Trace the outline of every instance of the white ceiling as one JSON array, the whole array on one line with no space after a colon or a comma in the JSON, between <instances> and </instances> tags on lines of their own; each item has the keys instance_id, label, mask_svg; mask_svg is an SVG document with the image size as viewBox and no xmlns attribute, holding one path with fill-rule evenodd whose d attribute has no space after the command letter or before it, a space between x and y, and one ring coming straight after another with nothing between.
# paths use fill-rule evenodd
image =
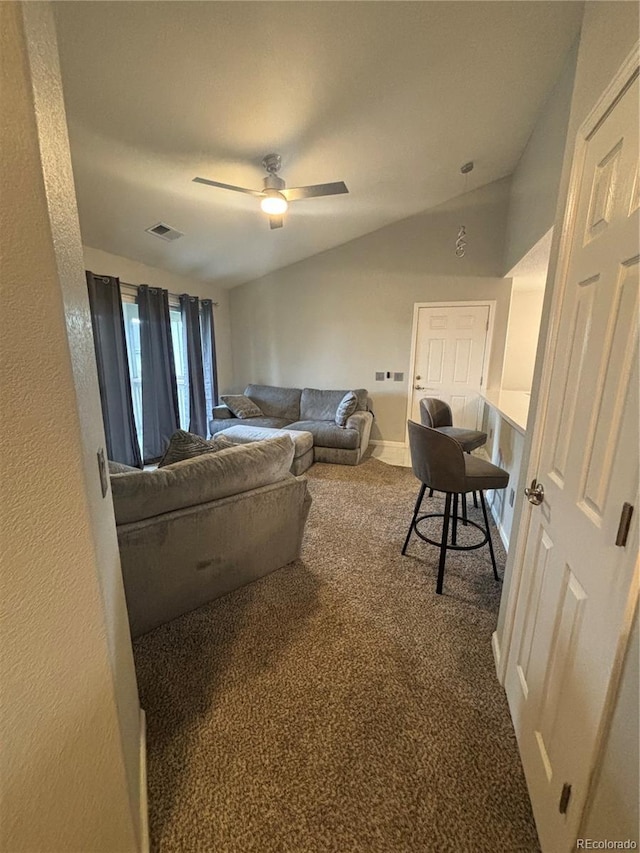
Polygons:
<instances>
[{"instance_id":1,"label":"white ceiling","mask_svg":"<svg viewBox=\"0 0 640 853\"><path fill-rule=\"evenodd\" d=\"M82 233L85 244L175 272L232 287L458 196L466 188L459 166L474 159L468 190L512 173L544 102L580 29L581 2L300 2L267 2L60 2L54 3ZM261 158L272 150L283 155L282 175L290 187L344 179L351 194L293 203L282 230L270 231L254 197L191 183L196 175L247 187L262 188ZM187 235L171 244L144 231L161 220Z\"/></svg>"}]
</instances>

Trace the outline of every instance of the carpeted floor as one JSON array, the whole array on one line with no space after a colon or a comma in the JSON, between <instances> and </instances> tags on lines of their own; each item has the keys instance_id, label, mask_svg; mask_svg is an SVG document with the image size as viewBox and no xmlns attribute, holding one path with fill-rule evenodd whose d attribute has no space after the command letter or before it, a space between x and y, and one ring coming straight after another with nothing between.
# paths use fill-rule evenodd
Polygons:
<instances>
[{"instance_id":1,"label":"carpeted floor","mask_svg":"<svg viewBox=\"0 0 640 853\"><path fill-rule=\"evenodd\" d=\"M152 850L188 853L433 853L538 850L537 838L504 694L496 681L490 641L496 622L501 586L493 580L487 550L449 555L444 596L435 596L436 550L413 538L407 558L399 556L419 485L410 471L369 460L357 468L317 463L307 474L313 497L302 560L139 639L135 650L142 705L147 713L150 826ZM504 566L504 552L496 541L499 569Z\"/></svg>"}]
</instances>

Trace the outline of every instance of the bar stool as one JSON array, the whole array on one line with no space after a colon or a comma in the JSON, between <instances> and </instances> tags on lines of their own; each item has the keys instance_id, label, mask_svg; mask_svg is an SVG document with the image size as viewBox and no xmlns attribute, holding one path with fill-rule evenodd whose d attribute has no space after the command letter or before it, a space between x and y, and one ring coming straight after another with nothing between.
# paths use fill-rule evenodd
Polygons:
<instances>
[{"instance_id":1,"label":"bar stool","mask_svg":"<svg viewBox=\"0 0 640 853\"><path fill-rule=\"evenodd\" d=\"M484 494L485 489L505 489L509 480L509 473L486 461L465 453L457 440L439 430L409 421L408 426L412 466L415 476L422 483L409 529L402 550L405 556L412 532L425 541L440 548L440 553L436 593L442 594L447 550L473 550L488 544L495 579L499 581ZM465 495L473 491L479 492L485 526L484 528L472 521L466 523L484 533L482 540L475 545L457 545L458 500L460 495L464 504ZM426 487L445 493L445 513L419 514ZM419 530L418 525L428 518L443 518L442 534L440 542L431 539ZM449 529L451 521L451 540L449 543Z\"/></svg>"},{"instance_id":2,"label":"bar stool","mask_svg":"<svg viewBox=\"0 0 640 853\"><path fill-rule=\"evenodd\" d=\"M488 436L485 432L453 426L451 407L445 402L437 398L426 397L419 400L421 423L425 426L436 429L453 438L462 446L464 452L469 453L485 444ZM466 498L463 498L463 514L466 524ZM473 495L474 507L478 507L477 495L474 490ZM430 490L430 498L433 494L433 490Z\"/></svg>"},{"instance_id":3,"label":"bar stool","mask_svg":"<svg viewBox=\"0 0 640 853\"><path fill-rule=\"evenodd\" d=\"M462 428L453 426L451 407L445 402L436 398L425 397L420 400L420 409L421 423L425 426L436 429L453 438L462 446L464 452L469 453L485 444L487 439L487 434L481 431Z\"/></svg>"}]
</instances>

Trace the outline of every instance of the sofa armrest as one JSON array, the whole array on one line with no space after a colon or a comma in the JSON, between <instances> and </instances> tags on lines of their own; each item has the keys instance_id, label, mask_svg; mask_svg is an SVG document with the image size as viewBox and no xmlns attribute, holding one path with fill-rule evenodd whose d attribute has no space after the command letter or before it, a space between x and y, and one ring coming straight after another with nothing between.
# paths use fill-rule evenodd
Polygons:
<instances>
[{"instance_id":1,"label":"sofa armrest","mask_svg":"<svg viewBox=\"0 0 640 853\"><path fill-rule=\"evenodd\" d=\"M360 446L363 451L368 447L370 434L373 421L373 416L370 412L358 411L348 418L345 425L347 429L356 429L360 434Z\"/></svg>"},{"instance_id":2,"label":"sofa armrest","mask_svg":"<svg viewBox=\"0 0 640 853\"><path fill-rule=\"evenodd\" d=\"M226 419L235 418L235 417L229 408L225 405L218 405L213 407L212 412L212 417L215 419Z\"/></svg>"}]
</instances>

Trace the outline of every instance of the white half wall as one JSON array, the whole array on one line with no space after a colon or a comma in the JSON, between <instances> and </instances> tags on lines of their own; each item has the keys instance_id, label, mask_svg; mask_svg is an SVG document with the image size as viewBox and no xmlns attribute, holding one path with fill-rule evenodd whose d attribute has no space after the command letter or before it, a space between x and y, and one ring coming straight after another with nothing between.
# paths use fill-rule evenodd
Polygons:
<instances>
[{"instance_id":1,"label":"white half wall","mask_svg":"<svg viewBox=\"0 0 640 853\"><path fill-rule=\"evenodd\" d=\"M85 268L95 273L119 277L122 282L135 285L146 284L164 288L175 294L188 293L194 296L210 299L218 303L214 310L219 391L224 394L232 385L232 371L229 308L229 292L224 288L173 273L91 247L84 245L83 249ZM150 236L149 239L158 239Z\"/></svg>"},{"instance_id":2,"label":"white half wall","mask_svg":"<svg viewBox=\"0 0 640 853\"><path fill-rule=\"evenodd\" d=\"M502 380L502 388L527 392L531 390L544 296L544 289L524 290L517 289L517 279L513 279L514 285L512 292L505 348L504 366Z\"/></svg>"},{"instance_id":3,"label":"white half wall","mask_svg":"<svg viewBox=\"0 0 640 853\"><path fill-rule=\"evenodd\" d=\"M338 388L364 387L369 390L375 416L372 438L377 441L404 442L414 303L434 301L496 300L496 317L488 383L496 386L500 383L511 288L511 281L500 278L509 181L502 180L457 198L448 203L402 221L229 291L235 388L240 391L250 382L299 387ZM462 260L455 257L455 242L459 228L464 222L467 232L467 254ZM404 373L403 381L375 381L376 371Z\"/></svg>"},{"instance_id":4,"label":"white half wall","mask_svg":"<svg viewBox=\"0 0 640 853\"><path fill-rule=\"evenodd\" d=\"M0 331L2 405L0 412L2 559L0 603L1 733L2 747L0 849L14 853L109 853L141 850L145 818L141 785L140 713L112 505L109 493L102 497L96 452L105 447L89 312L52 13L49 3L0 3L0 87L3 97L0 224L2 255Z\"/></svg>"}]
</instances>

